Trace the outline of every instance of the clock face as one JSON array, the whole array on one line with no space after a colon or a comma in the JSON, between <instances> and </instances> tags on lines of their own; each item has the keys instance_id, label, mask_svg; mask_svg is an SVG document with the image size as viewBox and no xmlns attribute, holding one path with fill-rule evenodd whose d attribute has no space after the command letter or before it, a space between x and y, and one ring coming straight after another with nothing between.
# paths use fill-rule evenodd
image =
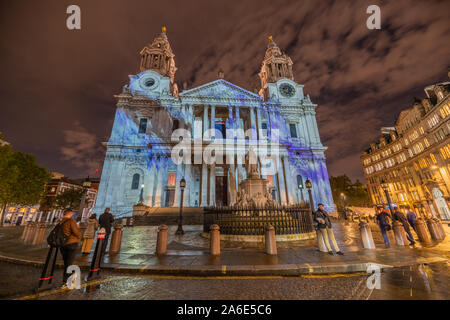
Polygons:
<instances>
[{"instance_id":1,"label":"clock face","mask_svg":"<svg viewBox=\"0 0 450 320\"><path fill-rule=\"evenodd\" d=\"M140 85L144 90L148 89L152 89L154 86L155 88L156 80L157 79L150 77L145 77L140 80Z\"/></svg>"},{"instance_id":2,"label":"clock face","mask_svg":"<svg viewBox=\"0 0 450 320\"><path fill-rule=\"evenodd\" d=\"M280 92L283 96L287 97L291 97L295 95L295 89L292 85L288 84L285 83L280 86Z\"/></svg>"}]
</instances>

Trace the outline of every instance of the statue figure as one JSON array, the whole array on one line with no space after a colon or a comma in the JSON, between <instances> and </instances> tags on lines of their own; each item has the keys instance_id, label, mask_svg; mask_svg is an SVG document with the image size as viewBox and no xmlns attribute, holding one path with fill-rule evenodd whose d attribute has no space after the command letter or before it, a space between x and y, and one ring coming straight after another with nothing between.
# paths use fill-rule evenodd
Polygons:
<instances>
[{"instance_id":1,"label":"statue figure","mask_svg":"<svg viewBox=\"0 0 450 320\"><path fill-rule=\"evenodd\" d=\"M258 178L259 176L258 172L257 157L251 146L250 148L247 157L247 176L250 178Z\"/></svg>"}]
</instances>

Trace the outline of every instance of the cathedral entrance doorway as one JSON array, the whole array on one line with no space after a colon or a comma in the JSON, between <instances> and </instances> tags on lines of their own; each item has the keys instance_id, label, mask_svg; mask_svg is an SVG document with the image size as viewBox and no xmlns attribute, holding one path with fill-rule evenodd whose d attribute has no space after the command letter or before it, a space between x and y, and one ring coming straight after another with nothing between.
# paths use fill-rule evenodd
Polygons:
<instances>
[{"instance_id":1,"label":"cathedral entrance doorway","mask_svg":"<svg viewBox=\"0 0 450 320\"><path fill-rule=\"evenodd\" d=\"M175 189L171 188L166 190L165 203L165 207L169 207L173 206L174 202L175 194Z\"/></svg>"},{"instance_id":2,"label":"cathedral entrance doorway","mask_svg":"<svg viewBox=\"0 0 450 320\"><path fill-rule=\"evenodd\" d=\"M215 186L216 186L215 194L216 198L215 201L217 206L226 206L228 205L227 192L227 177L223 176L216 176Z\"/></svg>"}]
</instances>

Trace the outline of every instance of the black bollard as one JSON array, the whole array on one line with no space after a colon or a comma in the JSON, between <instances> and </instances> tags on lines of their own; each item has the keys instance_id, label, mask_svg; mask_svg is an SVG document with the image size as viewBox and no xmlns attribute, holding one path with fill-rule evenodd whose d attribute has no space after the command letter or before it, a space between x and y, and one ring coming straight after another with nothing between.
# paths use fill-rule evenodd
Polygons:
<instances>
[{"instance_id":1,"label":"black bollard","mask_svg":"<svg viewBox=\"0 0 450 320\"><path fill-rule=\"evenodd\" d=\"M101 268L101 262L103 254L104 254L103 249L103 241L104 243L106 233L104 228L102 228L98 233L97 241L94 253L92 260L89 274L87 279L90 280L94 278L99 276Z\"/></svg>"},{"instance_id":2,"label":"black bollard","mask_svg":"<svg viewBox=\"0 0 450 320\"><path fill-rule=\"evenodd\" d=\"M38 287L38 289L40 289L44 281L48 280L48 284L51 284L54 272L55 265L58 252L58 248L53 246L50 246L46 260L44 266L39 282ZM50 262L51 264L49 269L49 266Z\"/></svg>"}]
</instances>

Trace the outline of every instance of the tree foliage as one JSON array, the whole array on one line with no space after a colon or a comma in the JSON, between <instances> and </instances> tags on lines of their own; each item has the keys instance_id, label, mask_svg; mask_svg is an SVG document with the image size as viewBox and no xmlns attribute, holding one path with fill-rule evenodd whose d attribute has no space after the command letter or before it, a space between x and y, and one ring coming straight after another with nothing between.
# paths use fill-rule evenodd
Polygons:
<instances>
[{"instance_id":1,"label":"tree foliage","mask_svg":"<svg viewBox=\"0 0 450 320\"><path fill-rule=\"evenodd\" d=\"M330 179L330 184L332 191L333 198L338 210L342 210L343 206L366 206L370 205L370 199L366 189L365 185L358 180L353 183L349 177L345 175L335 177L331 176Z\"/></svg>"},{"instance_id":2,"label":"tree foliage","mask_svg":"<svg viewBox=\"0 0 450 320\"><path fill-rule=\"evenodd\" d=\"M83 196L84 191L85 190L81 189L70 188L65 190L56 196L55 205L56 209L64 210L67 209L73 210L77 210L81 207L80 206Z\"/></svg>"},{"instance_id":3,"label":"tree foliage","mask_svg":"<svg viewBox=\"0 0 450 320\"><path fill-rule=\"evenodd\" d=\"M0 210L1 214L0 219L0 223L3 224L3 214L8 204L24 205L24 206L37 204L44 191L44 186L51 178L51 174L44 168L39 165L33 155L24 153L17 151L12 151L11 146L5 145L0 146Z\"/></svg>"}]
</instances>

